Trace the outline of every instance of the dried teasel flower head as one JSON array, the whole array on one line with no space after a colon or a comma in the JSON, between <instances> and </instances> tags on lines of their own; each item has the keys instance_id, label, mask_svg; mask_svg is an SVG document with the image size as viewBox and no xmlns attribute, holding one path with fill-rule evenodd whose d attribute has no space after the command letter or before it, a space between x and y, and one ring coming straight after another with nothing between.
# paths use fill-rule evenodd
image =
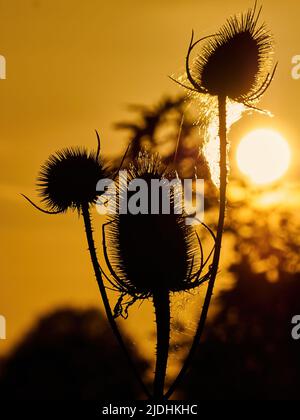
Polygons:
<instances>
[{"instance_id":1,"label":"dried teasel flower head","mask_svg":"<svg viewBox=\"0 0 300 420\"><path fill-rule=\"evenodd\" d=\"M61 213L65 212L69 209L81 211L82 206L88 206L95 203L99 194L96 190L96 185L99 180L106 177L106 170L100 158L100 140L97 132L98 148L96 152L90 151L83 148L66 148L52 154L42 166L37 181L37 188L42 201L46 206L46 211L35 205L29 198L24 197L40 210L52 214Z\"/></svg>"},{"instance_id":2,"label":"dried teasel flower head","mask_svg":"<svg viewBox=\"0 0 300 420\"><path fill-rule=\"evenodd\" d=\"M128 172L128 182L138 178L144 180L148 186L148 214L121 214L117 211L103 229L104 237L104 252L107 264L113 277L112 284L122 295L116 310L118 315L122 314L121 304L123 296L127 295L132 299L131 303L137 299L150 297L161 290L172 292L189 290L197 286L208 277L201 277L204 266L202 246L198 237L193 228L185 223L185 215L175 213L174 189L170 189L170 214L164 214L161 207L157 214L151 214L151 180L158 180L162 183L169 180L173 177L162 164L158 155L152 155L142 151L138 157L131 165ZM125 195L130 199L131 192L127 186L121 186L119 193L121 197ZM198 251L201 246L201 253Z\"/></svg>"},{"instance_id":3,"label":"dried teasel flower head","mask_svg":"<svg viewBox=\"0 0 300 420\"><path fill-rule=\"evenodd\" d=\"M273 78L277 65L271 73L267 73L270 66L273 49L273 37L266 28L265 24L258 24L261 8L257 12L256 1L254 7L240 16L231 16L215 35L207 36L197 41L193 41L193 35L190 43L186 60L186 68L187 78L193 87L183 86L195 92L226 97L243 104L249 107L263 95ZM205 42L201 52L195 59L194 63L190 66L190 56L192 51L201 41Z\"/></svg>"}]
</instances>

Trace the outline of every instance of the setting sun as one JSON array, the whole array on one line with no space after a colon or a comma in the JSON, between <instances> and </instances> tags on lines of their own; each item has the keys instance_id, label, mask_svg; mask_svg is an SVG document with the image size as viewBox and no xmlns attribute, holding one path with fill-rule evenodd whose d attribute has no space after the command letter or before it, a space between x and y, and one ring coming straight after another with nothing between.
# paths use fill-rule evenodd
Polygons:
<instances>
[{"instance_id":1,"label":"setting sun","mask_svg":"<svg viewBox=\"0 0 300 420\"><path fill-rule=\"evenodd\" d=\"M255 184L262 185L271 183L281 178L286 172L290 164L291 154L288 143L284 137L279 133L273 130L267 129L259 129L252 131L242 138L238 146L236 156L238 166L241 172L245 175Z\"/></svg>"}]
</instances>

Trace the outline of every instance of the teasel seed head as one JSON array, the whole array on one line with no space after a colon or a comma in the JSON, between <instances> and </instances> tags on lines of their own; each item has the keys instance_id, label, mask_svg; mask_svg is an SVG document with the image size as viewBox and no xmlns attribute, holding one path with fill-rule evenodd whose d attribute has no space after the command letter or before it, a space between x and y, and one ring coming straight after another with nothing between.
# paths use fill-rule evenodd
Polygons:
<instances>
[{"instance_id":1,"label":"teasel seed head","mask_svg":"<svg viewBox=\"0 0 300 420\"><path fill-rule=\"evenodd\" d=\"M104 171L103 166L95 154L84 149L76 148L66 148L50 156L41 169L38 179L38 189L43 201L50 210L64 212L70 209L75 209L79 210L85 203L91 204L95 203L97 198L96 187L97 182L104 177Z\"/></svg>"},{"instance_id":2,"label":"teasel seed head","mask_svg":"<svg viewBox=\"0 0 300 420\"><path fill-rule=\"evenodd\" d=\"M97 132L98 147L96 152L87 150L79 147L67 148L58 151L50 156L42 166L37 181L37 187L42 203L46 204L46 209L41 208L31 201L28 197L24 196L30 203L40 210L50 214L65 213L68 209L80 211L83 206L89 206L95 204L99 194L96 190L97 182L107 176L107 172L100 157L100 139Z\"/></svg>"},{"instance_id":3,"label":"teasel seed head","mask_svg":"<svg viewBox=\"0 0 300 420\"><path fill-rule=\"evenodd\" d=\"M273 79L276 69L277 63L271 73L268 72L271 62L273 50L273 38L264 23L258 24L261 8L257 12L256 1L254 7L239 17L235 16L231 17L227 21L216 34L194 41L192 36L186 60L186 67L187 79L193 87L183 86L195 92L217 96L222 96L241 103L249 107L259 99L267 89ZM194 48L203 40L204 44L201 52L195 59L194 63L190 66L190 55Z\"/></svg>"},{"instance_id":4,"label":"teasel seed head","mask_svg":"<svg viewBox=\"0 0 300 420\"><path fill-rule=\"evenodd\" d=\"M171 214L151 214L150 210L147 214L119 214L118 210L106 225L105 244L107 251L107 263L113 276L112 282L117 290L128 295L134 300L153 296L154 292L164 291L175 292L189 290L200 284L200 274L197 268L199 261L199 245L194 229L185 224L185 214L176 214L174 200L171 188ZM138 178L145 180L148 186L149 195L148 208L151 209L151 180L155 179L162 180L168 180L175 177L162 165L160 158L156 155L151 155L146 152L141 152L136 160L130 165L128 181ZM118 193L122 196L125 192L123 187ZM126 191L128 197L130 192Z\"/></svg>"}]
</instances>

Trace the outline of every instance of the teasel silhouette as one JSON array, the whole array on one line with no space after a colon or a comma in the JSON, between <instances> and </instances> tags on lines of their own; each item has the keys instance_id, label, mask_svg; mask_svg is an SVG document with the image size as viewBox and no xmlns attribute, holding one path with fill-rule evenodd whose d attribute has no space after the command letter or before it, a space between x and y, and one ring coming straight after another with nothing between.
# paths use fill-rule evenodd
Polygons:
<instances>
[{"instance_id":1,"label":"teasel silhouette","mask_svg":"<svg viewBox=\"0 0 300 420\"><path fill-rule=\"evenodd\" d=\"M120 296L115 307L115 316L127 317L129 308L134 302L152 299L155 311L157 340L155 372L153 386L153 399L158 400L164 399L164 390L169 350L170 330L170 297L173 293L190 291L208 280L210 273L210 267L205 269L212 254L213 248L205 259L201 242L197 232L186 223L186 214L180 204L181 197L181 189L176 189L181 181L167 189L169 197L161 197L156 212L150 211L157 203L151 193L152 189L152 181L158 181L162 187L162 192L171 179L176 179L173 172L168 172L167 168L162 163L158 154L150 154L146 151L141 151L136 159L129 165L126 182L119 178L118 187L118 207L116 213L109 216L109 221L103 225L103 248L106 264L110 272L111 278L106 276L113 289L119 292ZM124 210L124 204L129 204L133 194L129 184L135 180L141 181L147 186L148 196L146 209L136 214ZM168 198L170 203L169 212L163 209L164 198ZM202 223L214 240L215 236L209 227Z\"/></svg>"},{"instance_id":2,"label":"teasel silhouette","mask_svg":"<svg viewBox=\"0 0 300 420\"><path fill-rule=\"evenodd\" d=\"M96 191L96 186L99 181L110 176L115 178L118 170L112 174L105 166L100 157L100 137L96 130L97 140L97 152L90 152L83 148L69 148L63 149L50 156L41 168L37 181L37 189L41 198L42 203L47 207L43 208L35 203L28 197L22 194L25 199L38 210L46 214L55 215L66 212L69 210L77 211L83 217L89 252L95 275L103 302L107 318L114 334L136 378L145 394L150 398L150 394L139 373L131 357L116 323L115 318L112 312L106 291L106 287L103 281L102 272L97 255L93 233L92 220L90 210L97 203L100 193ZM126 151L120 165L121 168L127 152Z\"/></svg>"},{"instance_id":3,"label":"teasel silhouette","mask_svg":"<svg viewBox=\"0 0 300 420\"><path fill-rule=\"evenodd\" d=\"M208 312L219 265L226 207L227 165L227 101L233 101L243 104L246 108L261 111L255 105L267 90L274 77L277 65L269 72L273 50L273 38L264 24L258 23L262 7L257 10L257 2L255 1L254 7L239 17L235 16L231 17L227 21L216 34L207 36L195 41L193 31L186 58L186 78L190 85L187 85L178 80L171 78L175 82L197 95L204 95L217 98L220 148L220 158L219 165L220 171L219 188L219 215L214 252L211 271L204 303L195 336L190 350L181 370L166 395L170 397L184 376L190 364L202 335ZM193 49L202 42L205 42L202 50L191 66L190 57Z\"/></svg>"}]
</instances>

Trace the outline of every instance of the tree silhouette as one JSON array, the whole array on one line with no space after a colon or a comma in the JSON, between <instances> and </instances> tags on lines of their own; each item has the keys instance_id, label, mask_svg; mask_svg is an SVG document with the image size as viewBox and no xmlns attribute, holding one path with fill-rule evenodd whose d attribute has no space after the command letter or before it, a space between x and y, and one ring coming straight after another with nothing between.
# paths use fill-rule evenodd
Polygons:
<instances>
[{"instance_id":1,"label":"tree silhouette","mask_svg":"<svg viewBox=\"0 0 300 420\"><path fill-rule=\"evenodd\" d=\"M95 400L116 399L121 400L136 399L142 397L139 387L111 331L107 322L99 311L94 309L78 310L65 308L58 310L41 318L7 359L1 362L2 367L0 371L0 391L1 399L16 400ZM145 375L148 367L147 363L134 349L131 349L140 372ZM126 344L130 347L129 341L125 338Z\"/></svg>"},{"instance_id":2,"label":"tree silhouette","mask_svg":"<svg viewBox=\"0 0 300 420\"><path fill-rule=\"evenodd\" d=\"M300 313L299 295L300 291L300 270L290 274L284 270L280 270L280 281L273 283L267 280L266 273L254 273L248 258L244 257L240 263L232 265L232 269L236 282L233 289L222 293L218 298L220 308L217 316L209 323L203 344L199 347L196 359L190 372L184 383L183 393L189 398L204 399L261 399L278 400L299 399L300 373L299 351L300 343L292 339L291 332L292 327L291 320L294 315Z\"/></svg>"}]
</instances>

